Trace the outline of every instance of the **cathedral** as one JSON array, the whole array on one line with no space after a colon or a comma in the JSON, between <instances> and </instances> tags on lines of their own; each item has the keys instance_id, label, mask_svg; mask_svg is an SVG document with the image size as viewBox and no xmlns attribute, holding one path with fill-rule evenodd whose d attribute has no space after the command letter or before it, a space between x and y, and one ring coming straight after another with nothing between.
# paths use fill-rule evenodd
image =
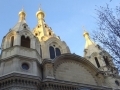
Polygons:
<instances>
[{"instance_id":1,"label":"cathedral","mask_svg":"<svg viewBox=\"0 0 120 90\"><path fill-rule=\"evenodd\" d=\"M70 50L66 43L60 39L46 23L44 19L45 17L45 13L40 9L39 9L36 14L37 20L38 22L34 29L31 31L25 20L25 18L26 14L24 10L19 11L19 19L18 21L13 28L10 29L8 33L4 36L1 44L0 65L0 90L120 90L120 77L117 69L114 64L111 56L97 44L90 39L89 33L85 30L83 34L84 37L86 41L84 51L84 56L80 56L70 52Z\"/></svg>"}]
</instances>

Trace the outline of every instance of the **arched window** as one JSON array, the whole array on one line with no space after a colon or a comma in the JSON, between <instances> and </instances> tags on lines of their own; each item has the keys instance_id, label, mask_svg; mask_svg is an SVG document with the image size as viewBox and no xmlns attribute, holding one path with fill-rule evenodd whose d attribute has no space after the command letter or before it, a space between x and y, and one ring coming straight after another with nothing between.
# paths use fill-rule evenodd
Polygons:
<instances>
[{"instance_id":1,"label":"arched window","mask_svg":"<svg viewBox=\"0 0 120 90\"><path fill-rule=\"evenodd\" d=\"M97 65L98 69L100 66L99 62L97 58L98 57L95 57L95 61Z\"/></svg>"},{"instance_id":2,"label":"arched window","mask_svg":"<svg viewBox=\"0 0 120 90\"><path fill-rule=\"evenodd\" d=\"M55 47L55 45L49 47L50 54L50 58L53 59L57 56L61 55L60 49Z\"/></svg>"},{"instance_id":3,"label":"arched window","mask_svg":"<svg viewBox=\"0 0 120 90\"><path fill-rule=\"evenodd\" d=\"M25 38L25 36L21 36L21 46L25 47L30 48L30 38L29 37Z\"/></svg>"},{"instance_id":4,"label":"arched window","mask_svg":"<svg viewBox=\"0 0 120 90\"><path fill-rule=\"evenodd\" d=\"M54 47L50 46L49 49L50 54L50 58L53 59L55 58L55 52Z\"/></svg>"},{"instance_id":5,"label":"arched window","mask_svg":"<svg viewBox=\"0 0 120 90\"><path fill-rule=\"evenodd\" d=\"M56 53L56 57L57 56L61 55L60 49L59 48L55 48Z\"/></svg>"},{"instance_id":6,"label":"arched window","mask_svg":"<svg viewBox=\"0 0 120 90\"><path fill-rule=\"evenodd\" d=\"M10 47L12 47L14 44L14 36L12 36L11 39Z\"/></svg>"},{"instance_id":7,"label":"arched window","mask_svg":"<svg viewBox=\"0 0 120 90\"><path fill-rule=\"evenodd\" d=\"M110 65L108 59L107 55L106 58L104 55L103 58L105 62L105 63L108 67Z\"/></svg>"}]
</instances>

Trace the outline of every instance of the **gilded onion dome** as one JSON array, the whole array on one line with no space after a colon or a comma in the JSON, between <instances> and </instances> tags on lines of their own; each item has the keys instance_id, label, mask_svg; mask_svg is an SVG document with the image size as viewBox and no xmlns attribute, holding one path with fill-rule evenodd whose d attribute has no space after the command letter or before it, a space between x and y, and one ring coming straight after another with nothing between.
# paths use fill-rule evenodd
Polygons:
<instances>
[{"instance_id":1,"label":"gilded onion dome","mask_svg":"<svg viewBox=\"0 0 120 90\"><path fill-rule=\"evenodd\" d=\"M25 20L25 18L26 14L24 10L22 9L19 13L19 21L21 21Z\"/></svg>"},{"instance_id":2,"label":"gilded onion dome","mask_svg":"<svg viewBox=\"0 0 120 90\"><path fill-rule=\"evenodd\" d=\"M45 16L45 15L43 11L39 8L39 9L36 14L36 16L38 19L46 17Z\"/></svg>"}]
</instances>

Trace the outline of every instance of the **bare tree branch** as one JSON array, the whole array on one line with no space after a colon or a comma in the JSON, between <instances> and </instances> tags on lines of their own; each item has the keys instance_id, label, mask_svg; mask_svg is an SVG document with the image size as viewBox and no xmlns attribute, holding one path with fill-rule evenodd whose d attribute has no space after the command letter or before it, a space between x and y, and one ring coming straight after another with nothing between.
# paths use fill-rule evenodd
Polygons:
<instances>
[{"instance_id":1,"label":"bare tree branch","mask_svg":"<svg viewBox=\"0 0 120 90\"><path fill-rule=\"evenodd\" d=\"M93 34L93 39L101 44L106 51L108 51L113 58L114 61L116 65L119 69L120 71L120 6L116 6L116 8L114 10L108 7L110 6L108 5L105 7L101 7L97 9L96 8L98 18L97 23L98 23L98 27L99 29L94 31Z\"/></svg>"}]
</instances>

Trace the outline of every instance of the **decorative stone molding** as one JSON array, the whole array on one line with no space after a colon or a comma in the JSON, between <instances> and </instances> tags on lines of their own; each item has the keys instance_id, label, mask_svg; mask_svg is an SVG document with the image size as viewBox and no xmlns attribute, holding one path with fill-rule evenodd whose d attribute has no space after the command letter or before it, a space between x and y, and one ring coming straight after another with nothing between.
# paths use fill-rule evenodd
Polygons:
<instances>
[{"instance_id":1,"label":"decorative stone molding","mask_svg":"<svg viewBox=\"0 0 120 90\"><path fill-rule=\"evenodd\" d=\"M19 31L19 35L21 36L24 35L26 37L30 37L30 39L34 38L34 35L32 34L33 33L28 30L21 30L23 31Z\"/></svg>"},{"instance_id":2,"label":"decorative stone molding","mask_svg":"<svg viewBox=\"0 0 120 90\"><path fill-rule=\"evenodd\" d=\"M3 59L11 57L15 55L17 55L30 58L35 58L41 63L42 62L41 57L37 51L36 49L29 48L29 49L25 47L23 47L16 45L17 46L13 46L12 48L5 49L3 50L1 55L1 59Z\"/></svg>"},{"instance_id":3,"label":"decorative stone molding","mask_svg":"<svg viewBox=\"0 0 120 90\"><path fill-rule=\"evenodd\" d=\"M47 80L43 80L42 86L42 90L50 90L48 89L55 90L80 90L84 88L86 90L86 89L89 90L112 90L112 88L100 86L91 85L79 83L70 82L61 80L53 79L55 80L51 79L45 79Z\"/></svg>"},{"instance_id":4,"label":"decorative stone molding","mask_svg":"<svg viewBox=\"0 0 120 90\"><path fill-rule=\"evenodd\" d=\"M13 74L6 76L10 78L6 78L4 75L4 77L0 77L0 90L18 90L16 89L21 90L27 90L25 89L30 90L38 90L40 87L41 80L40 82L39 79L33 78L35 77L30 78L29 76L25 78L24 77Z\"/></svg>"}]
</instances>

